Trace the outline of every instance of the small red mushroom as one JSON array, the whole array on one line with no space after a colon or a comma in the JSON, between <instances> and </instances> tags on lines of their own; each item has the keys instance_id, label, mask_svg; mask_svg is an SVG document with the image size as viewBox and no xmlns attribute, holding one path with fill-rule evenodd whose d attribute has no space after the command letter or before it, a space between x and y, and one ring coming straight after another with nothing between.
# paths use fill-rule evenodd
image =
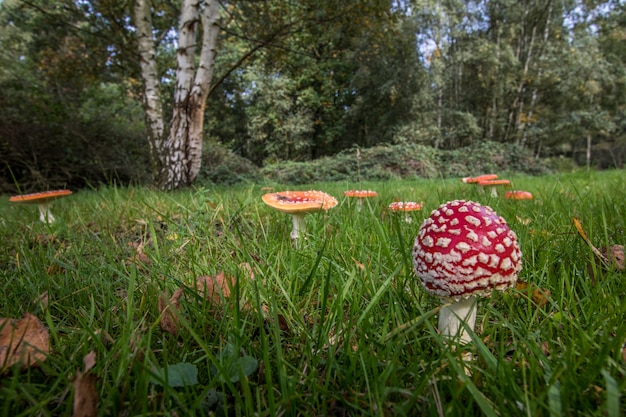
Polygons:
<instances>
[{"instance_id":1,"label":"small red mushroom","mask_svg":"<svg viewBox=\"0 0 626 417\"><path fill-rule=\"evenodd\" d=\"M462 325L464 321L469 329L474 329L476 317L477 297L488 296L495 290L504 290L514 286L522 266L522 254L515 234L508 226L505 220L494 212L491 208L472 201L457 200L446 203L434 210L421 226L413 248L413 259L415 271L426 291L438 297L448 304L440 309L439 330L445 338L458 337L461 344L467 344L471 339Z\"/></svg>"},{"instance_id":2,"label":"small red mushroom","mask_svg":"<svg viewBox=\"0 0 626 417\"><path fill-rule=\"evenodd\" d=\"M491 196L496 197L498 197L497 187L503 187L507 188L510 187L510 180L484 180L477 183L479 187L485 188L489 188Z\"/></svg>"},{"instance_id":3,"label":"small red mushroom","mask_svg":"<svg viewBox=\"0 0 626 417\"><path fill-rule=\"evenodd\" d=\"M478 183L481 181L485 181L494 180L498 178L498 174L484 174L486 175L482 175L475 177L465 177L460 180L464 183L468 183L473 184Z\"/></svg>"},{"instance_id":4,"label":"small red mushroom","mask_svg":"<svg viewBox=\"0 0 626 417\"><path fill-rule=\"evenodd\" d=\"M343 195L352 198L358 198L358 210L360 211L362 207L364 198L370 198L377 197L378 195L377 191L367 190L347 190L349 191L344 191Z\"/></svg>"},{"instance_id":5,"label":"small red mushroom","mask_svg":"<svg viewBox=\"0 0 626 417\"><path fill-rule=\"evenodd\" d=\"M39 217L42 222L49 224L53 223L55 219L50 210L51 202L56 199L64 197L72 194L72 191L63 189L65 190L57 190L21 195L9 197L9 201L13 203L26 204L37 204L40 215Z\"/></svg>"},{"instance_id":6,"label":"small red mushroom","mask_svg":"<svg viewBox=\"0 0 626 417\"><path fill-rule=\"evenodd\" d=\"M533 194L527 191L517 190L513 190L511 191L507 191L505 194L505 198L515 200L529 200L533 199Z\"/></svg>"},{"instance_id":7,"label":"small red mushroom","mask_svg":"<svg viewBox=\"0 0 626 417\"><path fill-rule=\"evenodd\" d=\"M388 209L392 211L405 212L405 222L412 223L412 219L409 213L413 211L418 211L422 209L422 204L415 202L404 202L398 201L400 202L393 202L389 204Z\"/></svg>"},{"instance_id":8,"label":"small red mushroom","mask_svg":"<svg viewBox=\"0 0 626 417\"><path fill-rule=\"evenodd\" d=\"M332 196L326 193L319 191L284 191L282 192L269 193L262 196L262 199L266 204L275 209L292 215L293 224L293 228L290 234L292 240L297 241L300 235L305 229L305 214L315 212L322 210L327 210L337 205L337 200Z\"/></svg>"}]
</instances>

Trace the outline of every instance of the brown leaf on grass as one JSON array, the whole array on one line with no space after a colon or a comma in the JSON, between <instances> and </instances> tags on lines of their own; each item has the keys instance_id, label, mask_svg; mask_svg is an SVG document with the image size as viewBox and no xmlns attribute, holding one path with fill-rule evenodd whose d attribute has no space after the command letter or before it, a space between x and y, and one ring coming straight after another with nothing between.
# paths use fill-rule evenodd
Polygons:
<instances>
[{"instance_id":1,"label":"brown leaf on grass","mask_svg":"<svg viewBox=\"0 0 626 417\"><path fill-rule=\"evenodd\" d=\"M243 262L245 263L240 263L238 266L246 272L249 276L251 280L255 280L255 274L253 269L249 263L247 262Z\"/></svg>"},{"instance_id":2,"label":"brown leaf on grass","mask_svg":"<svg viewBox=\"0 0 626 417\"><path fill-rule=\"evenodd\" d=\"M88 372L90 370L95 366L96 362L96 355L95 351L91 351L83 358L84 368L84 372Z\"/></svg>"},{"instance_id":3,"label":"brown leaf on grass","mask_svg":"<svg viewBox=\"0 0 626 417\"><path fill-rule=\"evenodd\" d=\"M352 258L353 261L358 268L365 272L366 270L366 268L364 264L358 261L354 258Z\"/></svg>"},{"instance_id":4,"label":"brown leaf on grass","mask_svg":"<svg viewBox=\"0 0 626 417\"><path fill-rule=\"evenodd\" d=\"M96 365L96 355L93 350L83 358L84 366L84 371L77 371L73 381L73 385L75 391L73 405L73 417L90 417L97 416L97 406L99 398L96 389L97 376L87 373Z\"/></svg>"},{"instance_id":5,"label":"brown leaf on grass","mask_svg":"<svg viewBox=\"0 0 626 417\"><path fill-rule=\"evenodd\" d=\"M601 253L599 249L595 247L587 236L585 232L579 219L573 216L572 220L574 225L582 239L587 243L595 255L606 265L608 265L608 259Z\"/></svg>"},{"instance_id":6,"label":"brown leaf on grass","mask_svg":"<svg viewBox=\"0 0 626 417\"><path fill-rule=\"evenodd\" d=\"M625 268L624 249L624 245L613 245L608 248L602 248L601 252L607 257L609 261L613 266L619 270L624 270Z\"/></svg>"},{"instance_id":7,"label":"brown leaf on grass","mask_svg":"<svg viewBox=\"0 0 626 417\"><path fill-rule=\"evenodd\" d=\"M135 264L136 267L141 270L142 269L150 263L150 259L145 253L139 252L128 258L127 263L127 265L130 265Z\"/></svg>"},{"instance_id":8,"label":"brown leaf on grass","mask_svg":"<svg viewBox=\"0 0 626 417\"><path fill-rule=\"evenodd\" d=\"M33 304L39 304L42 308L43 309L47 309L47 308L49 304L49 298L48 293L49 292L45 291L43 293L38 296L34 301L33 299Z\"/></svg>"},{"instance_id":9,"label":"brown leaf on grass","mask_svg":"<svg viewBox=\"0 0 626 417\"><path fill-rule=\"evenodd\" d=\"M228 277L221 271L216 277L206 276L201 276L196 278L195 287L196 291L214 307L222 305L222 300L230 297L231 291L235 284L235 279L232 277ZM180 308L180 301L184 293L184 286L177 289L169 299L163 294L159 295L158 302L158 310L161 315L160 327L165 331L175 335L177 334L179 321L178 316Z\"/></svg>"},{"instance_id":10,"label":"brown leaf on grass","mask_svg":"<svg viewBox=\"0 0 626 417\"><path fill-rule=\"evenodd\" d=\"M203 297L213 305L220 305L222 302L222 297L225 299L229 298L231 293L231 288L235 286L235 281L233 277L226 277L223 272L221 272L214 277L208 276L201 276L196 278L196 288Z\"/></svg>"},{"instance_id":11,"label":"brown leaf on grass","mask_svg":"<svg viewBox=\"0 0 626 417\"><path fill-rule=\"evenodd\" d=\"M45 360L50 351L48 331L37 317L29 313L25 313L23 317L18 320L7 318L0 318L0 374L15 364L21 364L22 368L36 366Z\"/></svg>"},{"instance_id":12,"label":"brown leaf on grass","mask_svg":"<svg viewBox=\"0 0 626 417\"><path fill-rule=\"evenodd\" d=\"M550 297L551 293L549 290L537 287L533 289L532 299L539 307L543 307L544 306L550 301Z\"/></svg>"},{"instance_id":13,"label":"brown leaf on grass","mask_svg":"<svg viewBox=\"0 0 626 417\"><path fill-rule=\"evenodd\" d=\"M163 330L176 336L178 329L178 317L180 306L180 300L183 294L184 290L183 288L178 288L168 300L163 294L159 295L158 302L158 310L161 315L160 325Z\"/></svg>"},{"instance_id":14,"label":"brown leaf on grass","mask_svg":"<svg viewBox=\"0 0 626 417\"><path fill-rule=\"evenodd\" d=\"M550 300L551 292L547 289L540 288L533 284L521 281L516 282L516 289L523 295L521 296L527 297L527 294L531 293L531 299L538 307L542 307L546 305ZM519 297L517 294L514 296Z\"/></svg>"}]
</instances>

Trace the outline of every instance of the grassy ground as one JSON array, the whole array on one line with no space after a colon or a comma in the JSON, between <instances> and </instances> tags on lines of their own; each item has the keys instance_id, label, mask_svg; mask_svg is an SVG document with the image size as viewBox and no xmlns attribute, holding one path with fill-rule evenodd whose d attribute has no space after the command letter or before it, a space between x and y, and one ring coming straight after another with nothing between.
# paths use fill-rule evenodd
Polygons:
<instances>
[{"instance_id":1,"label":"grassy ground","mask_svg":"<svg viewBox=\"0 0 626 417\"><path fill-rule=\"evenodd\" d=\"M556 176L512 178L515 188L533 191L535 200L516 202L490 197L457 180L311 185L338 197L339 205L325 214L307 216L307 239L296 248L290 241L291 218L264 205L260 197L265 191L258 186L225 189L199 188L166 194L143 188L112 188L79 192L54 204L53 211L58 220L50 227L38 221L35 207L9 205L5 196L0 202L0 317L20 318L26 311L38 316L50 333L51 354L38 368L11 367L0 376L0 416L72 415L73 379L88 352L95 352L94 377L100 415L264 415L406 415L617 416L626 411L624 396L626 389L626 297L625 271L596 269L592 251L573 228L572 217L578 217L595 247L623 244L626 224L626 172L616 171ZM473 361L466 376L459 352L451 353L436 332L438 300L425 294L413 272L411 250L421 222L439 204L460 197L491 205L517 233L524 256L520 279L530 284L527 290L516 289L483 300L479 306ZM236 281L230 296L211 304L192 288L197 276L216 276L222 272ZM158 295L170 295L184 284L188 287L181 301L177 335L162 330ZM393 200L423 201L426 207L408 223L383 208ZM370 188L380 193L360 210L342 196L343 189ZM532 300L533 288L551 292Z\"/></svg>"}]
</instances>

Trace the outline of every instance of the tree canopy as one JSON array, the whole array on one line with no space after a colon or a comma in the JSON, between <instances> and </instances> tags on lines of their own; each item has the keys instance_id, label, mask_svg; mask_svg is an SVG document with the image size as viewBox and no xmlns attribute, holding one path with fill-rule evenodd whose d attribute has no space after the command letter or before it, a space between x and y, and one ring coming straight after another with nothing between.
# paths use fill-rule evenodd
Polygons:
<instances>
[{"instance_id":1,"label":"tree canopy","mask_svg":"<svg viewBox=\"0 0 626 417\"><path fill-rule=\"evenodd\" d=\"M217 34L206 99L202 97L200 143L221 146L259 166L285 161L309 161L356 147L366 148L383 144L410 144L452 150L485 141L519 145L539 157L564 155L584 164L622 166L626 148L625 5L622 1L536 0L526 2L433 0L397 1L243 1L197 3L199 11L216 4ZM63 183L80 185L105 181L145 181L159 171L150 142L152 120L146 104L145 57L139 51L141 32L154 46L154 80L158 81L163 131L172 131L181 101L176 99L181 65L181 15L185 6L165 0L121 2L109 0L6 0L0 3L0 94L4 105L0 110L0 187L9 188L16 182L27 188ZM148 30L138 25L136 5L144 5L150 19ZM195 69L204 68L199 54L188 61ZM201 40L200 26L189 45Z\"/></svg>"}]
</instances>

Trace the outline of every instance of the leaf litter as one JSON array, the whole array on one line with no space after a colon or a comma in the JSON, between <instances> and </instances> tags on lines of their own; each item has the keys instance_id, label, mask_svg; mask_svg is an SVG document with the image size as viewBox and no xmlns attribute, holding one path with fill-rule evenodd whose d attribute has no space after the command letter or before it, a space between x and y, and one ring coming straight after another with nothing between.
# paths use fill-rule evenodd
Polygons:
<instances>
[{"instance_id":1,"label":"leaf litter","mask_svg":"<svg viewBox=\"0 0 626 417\"><path fill-rule=\"evenodd\" d=\"M84 366L83 371L78 370L72 382L74 389L73 412L72 417L92 417L97 416L97 407L99 398L97 393L96 386L97 377L89 372L96 364L96 353L91 350L83 359Z\"/></svg>"},{"instance_id":2,"label":"leaf litter","mask_svg":"<svg viewBox=\"0 0 626 417\"><path fill-rule=\"evenodd\" d=\"M25 313L21 319L0 318L0 375L14 365L20 364L22 369L36 366L45 361L50 351L49 336L49 332L38 318L34 315L30 313Z\"/></svg>"}]
</instances>

